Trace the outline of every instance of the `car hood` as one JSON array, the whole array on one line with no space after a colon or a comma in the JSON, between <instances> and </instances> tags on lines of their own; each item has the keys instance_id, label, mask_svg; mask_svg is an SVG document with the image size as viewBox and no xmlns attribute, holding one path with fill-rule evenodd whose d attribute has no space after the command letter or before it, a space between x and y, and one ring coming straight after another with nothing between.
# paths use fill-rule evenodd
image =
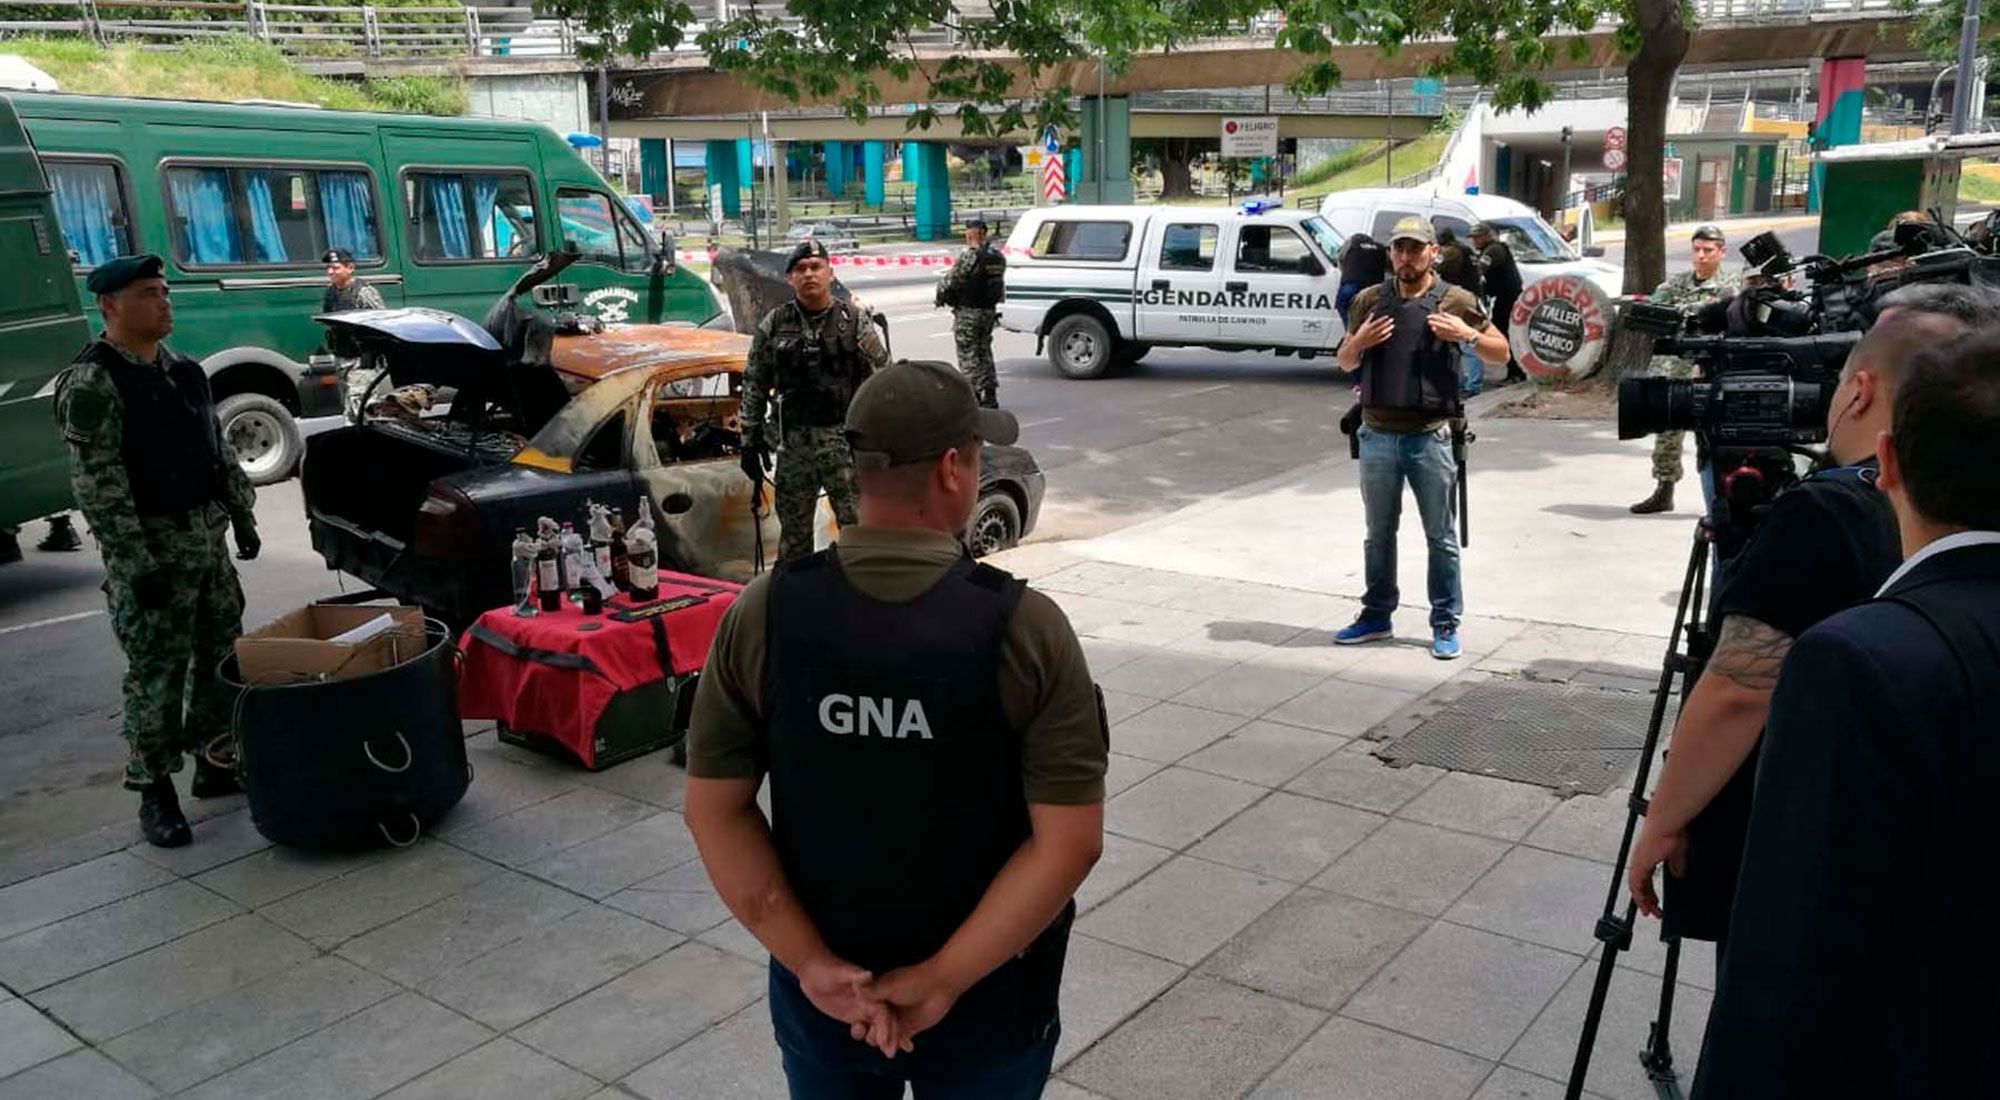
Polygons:
<instances>
[{"instance_id":1,"label":"car hood","mask_svg":"<svg viewBox=\"0 0 2000 1100\"><path fill-rule=\"evenodd\" d=\"M481 326L462 316L434 309L411 307L394 309L364 310L319 315L314 318L332 330L345 332L362 344L379 343L385 340L397 343L463 347L497 353L502 350L497 341Z\"/></svg>"}]
</instances>

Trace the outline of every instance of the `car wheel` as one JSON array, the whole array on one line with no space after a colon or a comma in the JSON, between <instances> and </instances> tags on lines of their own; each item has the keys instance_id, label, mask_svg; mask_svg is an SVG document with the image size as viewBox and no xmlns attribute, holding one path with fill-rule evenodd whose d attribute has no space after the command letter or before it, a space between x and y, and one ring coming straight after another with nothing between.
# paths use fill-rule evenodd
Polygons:
<instances>
[{"instance_id":1,"label":"car wheel","mask_svg":"<svg viewBox=\"0 0 2000 1100\"><path fill-rule=\"evenodd\" d=\"M1114 339L1099 320L1086 314L1074 314L1057 322L1050 333L1048 356L1052 365L1065 377L1082 380L1093 379L1103 376L1114 364Z\"/></svg>"},{"instance_id":2,"label":"car wheel","mask_svg":"<svg viewBox=\"0 0 2000 1100\"><path fill-rule=\"evenodd\" d=\"M217 405L216 413L224 437L252 485L263 486L283 481L293 473L303 452L303 442L297 423L289 411L275 399L261 394L245 393L226 398Z\"/></svg>"},{"instance_id":3,"label":"car wheel","mask_svg":"<svg viewBox=\"0 0 2000 1100\"><path fill-rule=\"evenodd\" d=\"M982 557L1012 548L1017 545L1021 536L1022 520L1019 506L1007 491L995 489L990 491L980 498L968 531L968 544L975 557Z\"/></svg>"}]
</instances>

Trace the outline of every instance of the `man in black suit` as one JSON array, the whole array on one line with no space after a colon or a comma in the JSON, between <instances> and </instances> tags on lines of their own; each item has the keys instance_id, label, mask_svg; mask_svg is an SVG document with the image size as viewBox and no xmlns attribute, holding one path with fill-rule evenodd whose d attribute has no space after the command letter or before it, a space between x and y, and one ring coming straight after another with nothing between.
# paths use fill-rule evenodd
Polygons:
<instances>
[{"instance_id":1,"label":"man in black suit","mask_svg":"<svg viewBox=\"0 0 2000 1100\"><path fill-rule=\"evenodd\" d=\"M1991 451L2000 439L2000 328L1989 327L1928 350L1916 360L1896 399L1891 430L1879 441L1880 486L1895 505L1906 559L1872 601L1830 618L1798 638L1779 677L1759 771L1731 932L1694 1093L1695 1100L1783 1100L1790 1097L1961 1098L1992 1096L2000 1075L2000 954L1990 930L2000 887L1985 805L2000 779L2000 480L1992 475Z\"/></svg>"}]
</instances>

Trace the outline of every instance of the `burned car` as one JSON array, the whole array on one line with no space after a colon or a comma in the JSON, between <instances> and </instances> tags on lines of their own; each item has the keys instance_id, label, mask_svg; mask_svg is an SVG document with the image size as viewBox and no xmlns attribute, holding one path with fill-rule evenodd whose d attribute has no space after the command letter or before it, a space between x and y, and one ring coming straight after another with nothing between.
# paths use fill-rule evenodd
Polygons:
<instances>
[{"instance_id":1,"label":"burned car","mask_svg":"<svg viewBox=\"0 0 2000 1100\"><path fill-rule=\"evenodd\" d=\"M663 568L740 582L773 559L779 541L767 482L753 522L751 482L741 473L738 407L749 338L738 333L673 325L610 328L565 312L565 289L549 282L574 256L558 252L539 262L479 324L425 308L354 312L324 317L387 374L369 420L309 439L301 479L313 546L329 565L458 627L512 598L509 561L514 533L534 530L538 516L581 523L586 500L615 507L629 520L647 508L657 531ZM984 448L981 497L967 540L976 554L1005 549L1034 528L1045 481L1031 455L1019 447ZM821 542L834 532L830 510L821 502ZM531 290L540 311L523 310L517 298Z\"/></svg>"}]
</instances>

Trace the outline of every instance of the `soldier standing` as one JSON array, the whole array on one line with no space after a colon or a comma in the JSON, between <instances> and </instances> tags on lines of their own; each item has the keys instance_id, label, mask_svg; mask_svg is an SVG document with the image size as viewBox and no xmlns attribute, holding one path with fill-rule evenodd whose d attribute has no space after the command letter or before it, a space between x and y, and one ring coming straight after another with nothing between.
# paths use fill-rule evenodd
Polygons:
<instances>
[{"instance_id":1,"label":"soldier standing","mask_svg":"<svg viewBox=\"0 0 2000 1100\"><path fill-rule=\"evenodd\" d=\"M203 799L238 792L228 717L213 674L241 631L242 593L223 535L233 526L238 558L253 559L260 549L253 510L254 493L221 434L207 378L198 363L161 345L173 328L169 291L157 255L124 256L97 267L86 281L104 318L103 336L85 348L58 380L55 410L70 452L74 495L102 549L112 627L129 665L124 680L124 735L130 747L123 785L142 794L139 819L146 839L162 848L185 845L192 839L171 779L189 752L197 753L191 794Z\"/></svg>"},{"instance_id":2,"label":"soldier standing","mask_svg":"<svg viewBox=\"0 0 2000 1100\"><path fill-rule=\"evenodd\" d=\"M850 400L862 381L889 360L880 334L862 308L835 298L825 244L808 238L793 249L786 270L795 298L766 315L755 330L744 373L740 414L743 470L756 483L761 483L774 442L778 458L774 482L780 530L779 560L799 559L813 552L813 519L818 495L823 488L842 528L858 523L857 496L852 456L842 430Z\"/></svg>"},{"instance_id":3,"label":"soldier standing","mask_svg":"<svg viewBox=\"0 0 2000 1100\"><path fill-rule=\"evenodd\" d=\"M361 310L377 310L386 308L379 291L355 278L355 259L349 250L334 248L326 251L322 257L329 283L322 300L321 313L326 314ZM329 332L330 349L341 359L341 382L346 416L350 423L360 423L364 397L380 376L380 369L362 366L355 349L348 345L348 337L341 333Z\"/></svg>"},{"instance_id":4,"label":"soldier standing","mask_svg":"<svg viewBox=\"0 0 2000 1100\"><path fill-rule=\"evenodd\" d=\"M997 408L997 373L992 352L992 339L997 318L996 307L1004 298L1005 257L990 246L986 221L971 218L966 224L966 247L940 283L935 302L954 310L954 331L959 369L971 384L981 407Z\"/></svg>"},{"instance_id":5,"label":"soldier standing","mask_svg":"<svg viewBox=\"0 0 2000 1100\"><path fill-rule=\"evenodd\" d=\"M1649 298L1652 303L1679 309L1684 317L1740 289L1740 273L1720 270L1726 244L1720 227L1709 223L1695 229L1691 243L1692 270L1671 275ZM1652 471L1656 486L1652 495L1630 507L1632 513L1642 515L1670 511L1674 508L1674 489L1684 472L1682 457L1685 431L1659 432L1652 455ZM1654 376L1689 378L1695 368L1682 358L1660 355L1653 357L1649 370Z\"/></svg>"}]
</instances>

